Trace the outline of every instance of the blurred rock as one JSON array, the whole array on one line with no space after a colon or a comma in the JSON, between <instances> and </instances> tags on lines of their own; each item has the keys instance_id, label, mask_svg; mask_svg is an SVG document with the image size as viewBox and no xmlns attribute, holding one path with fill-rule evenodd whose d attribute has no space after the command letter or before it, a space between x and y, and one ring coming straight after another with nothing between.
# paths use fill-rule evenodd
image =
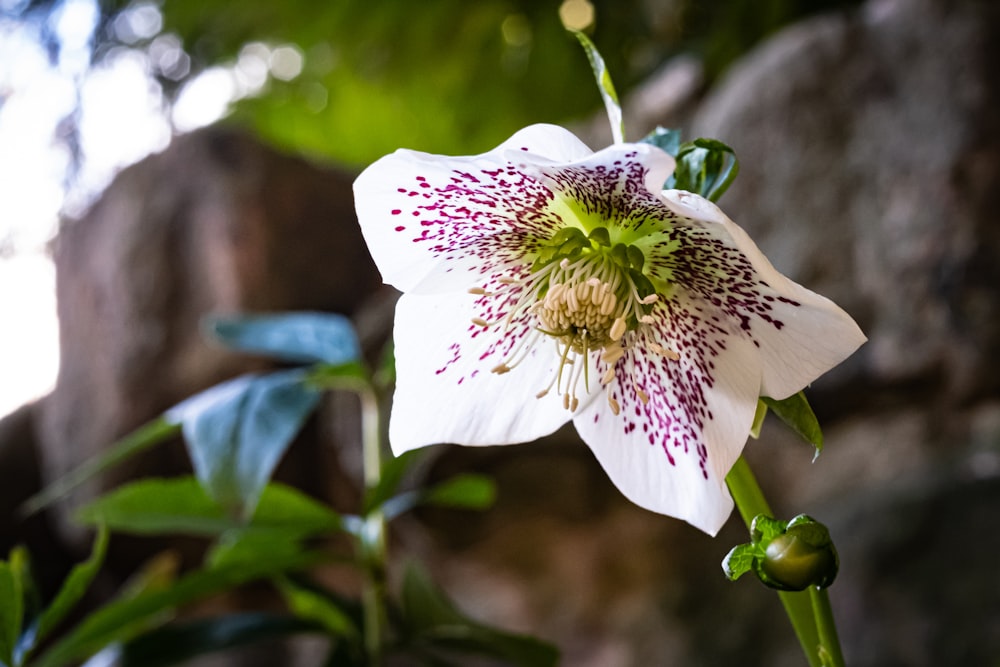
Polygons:
<instances>
[{"instance_id":1,"label":"blurred rock","mask_svg":"<svg viewBox=\"0 0 1000 667\"><path fill-rule=\"evenodd\" d=\"M208 343L200 331L200 319L209 314L297 310L320 310L353 313L381 282L365 249L353 211L351 176L279 154L240 132L215 127L179 138L165 151L124 170L83 219L66 223L55 244L60 329L61 363L56 389L40 405L38 434L43 475L48 482L57 479L122 436L193 393L239 373L262 368L265 362L236 355ZM99 477L58 507L61 534L76 535L68 515L84 500L141 474L169 475L191 470L182 447L162 446ZM330 485L323 466L313 461L297 465L294 458L325 457L322 449L295 448L285 467L296 468L296 482L317 491Z\"/></svg>"}]
</instances>

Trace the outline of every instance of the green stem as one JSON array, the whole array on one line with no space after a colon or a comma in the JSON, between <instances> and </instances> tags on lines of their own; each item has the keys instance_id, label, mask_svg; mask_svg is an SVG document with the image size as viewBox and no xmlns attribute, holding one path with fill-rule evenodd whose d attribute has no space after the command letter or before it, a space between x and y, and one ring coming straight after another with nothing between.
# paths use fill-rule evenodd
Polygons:
<instances>
[{"instance_id":1,"label":"green stem","mask_svg":"<svg viewBox=\"0 0 1000 667\"><path fill-rule=\"evenodd\" d=\"M821 663L824 667L844 667L844 659L842 654L832 611L826 589L821 589L814 586L809 589L813 613L819 634L820 646L819 650Z\"/></svg>"},{"instance_id":2,"label":"green stem","mask_svg":"<svg viewBox=\"0 0 1000 667\"><path fill-rule=\"evenodd\" d=\"M813 617L813 610L808 593L802 592L777 591L803 651L811 667L823 667L819 653L820 637L816 622ZM726 482L742 517L749 531L753 518L760 514L774 516L747 462L741 455L726 478Z\"/></svg>"},{"instance_id":3,"label":"green stem","mask_svg":"<svg viewBox=\"0 0 1000 667\"><path fill-rule=\"evenodd\" d=\"M382 510L376 510L365 516L365 523L361 538L362 558L367 574L367 584L362 594L364 640L369 665L376 667L382 664L388 622L386 610L386 523ZM381 476L382 464L380 408L377 396L373 389L368 388L358 393L361 401L362 436L364 479L366 491L377 487Z\"/></svg>"}]
</instances>

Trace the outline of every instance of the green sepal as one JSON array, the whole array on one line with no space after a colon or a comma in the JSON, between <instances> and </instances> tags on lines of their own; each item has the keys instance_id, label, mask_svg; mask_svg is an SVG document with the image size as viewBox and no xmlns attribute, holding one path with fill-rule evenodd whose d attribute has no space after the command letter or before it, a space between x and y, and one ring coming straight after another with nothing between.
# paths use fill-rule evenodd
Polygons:
<instances>
[{"instance_id":1,"label":"green sepal","mask_svg":"<svg viewBox=\"0 0 1000 667\"><path fill-rule=\"evenodd\" d=\"M803 392L799 392L785 399L777 400L766 397L761 397L761 401L780 419L801 437L815 448L814 459L818 457L823 448L823 435L817 418Z\"/></svg>"},{"instance_id":2,"label":"green sepal","mask_svg":"<svg viewBox=\"0 0 1000 667\"><path fill-rule=\"evenodd\" d=\"M730 580L735 581L744 574L752 570L754 561L757 556L757 548L752 544L744 543L733 547L723 560L722 565L724 571L726 575Z\"/></svg>"}]
</instances>

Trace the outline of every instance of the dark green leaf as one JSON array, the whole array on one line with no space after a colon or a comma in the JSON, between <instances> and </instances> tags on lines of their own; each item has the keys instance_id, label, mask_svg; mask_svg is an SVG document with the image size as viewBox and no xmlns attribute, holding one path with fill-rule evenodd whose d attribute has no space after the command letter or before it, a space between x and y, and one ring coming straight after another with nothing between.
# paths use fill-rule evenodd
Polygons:
<instances>
[{"instance_id":1,"label":"dark green leaf","mask_svg":"<svg viewBox=\"0 0 1000 667\"><path fill-rule=\"evenodd\" d=\"M331 313L309 312L283 313L283 314L209 318L205 324L206 330L215 338L233 349L260 354L288 361L305 363L320 362L336 366L360 359L360 348L353 326L347 317Z\"/></svg>"},{"instance_id":2,"label":"dark green leaf","mask_svg":"<svg viewBox=\"0 0 1000 667\"><path fill-rule=\"evenodd\" d=\"M640 143L648 143L656 146L676 158L681 146L681 131L676 129L669 129L657 126L654 130L640 141Z\"/></svg>"},{"instance_id":3,"label":"dark green leaf","mask_svg":"<svg viewBox=\"0 0 1000 667\"><path fill-rule=\"evenodd\" d=\"M137 594L117 599L92 613L65 637L40 656L32 667L60 667L84 658L113 643L128 641L147 628L150 622L162 616L163 612L175 609L181 605L223 591L232 589L249 581L315 565L326 557L322 554L304 553L285 559L260 562L242 562L237 565L192 573L178 580L167 588L145 587Z\"/></svg>"},{"instance_id":4,"label":"dark green leaf","mask_svg":"<svg viewBox=\"0 0 1000 667\"><path fill-rule=\"evenodd\" d=\"M29 515L39 511L54 502L91 477L155 445L166 441L180 434L181 428L180 419L173 417L169 412L146 424L112 445L102 454L89 460L26 501L21 510L24 515Z\"/></svg>"},{"instance_id":5,"label":"dark green leaf","mask_svg":"<svg viewBox=\"0 0 1000 667\"><path fill-rule=\"evenodd\" d=\"M7 561L0 561L0 660L4 664L13 666L15 650L21 630L24 610L21 579L15 569Z\"/></svg>"},{"instance_id":6,"label":"dark green leaf","mask_svg":"<svg viewBox=\"0 0 1000 667\"><path fill-rule=\"evenodd\" d=\"M741 544L732 548L723 561L722 566L725 573L729 579L734 581L744 574L752 569L755 558L760 556L759 550L754 544Z\"/></svg>"},{"instance_id":7,"label":"dark green leaf","mask_svg":"<svg viewBox=\"0 0 1000 667\"><path fill-rule=\"evenodd\" d=\"M336 637L343 637L353 641L360 641L360 631L349 611L342 608L335 599L306 587L298 585L287 578L280 578L275 582L289 607L296 616L302 619L312 621L322 627L327 633Z\"/></svg>"},{"instance_id":8,"label":"dark green leaf","mask_svg":"<svg viewBox=\"0 0 1000 667\"><path fill-rule=\"evenodd\" d=\"M302 371L292 370L260 376L245 375L211 388L175 407L171 412L181 420L187 445L197 476L211 496L233 514L244 516L252 514L260 494L285 451L317 404L321 393L306 382L306 376Z\"/></svg>"},{"instance_id":9,"label":"dark green leaf","mask_svg":"<svg viewBox=\"0 0 1000 667\"><path fill-rule=\"evenodd\" d=\"M425 573L411 565L404 577L402 596L404 622L411 634L410 639L417 645L445 649L498 658L523 667L547 667L557 664L559 654L555 647L532 637L509 633L486 626L470 619L460 612L441 590L437 588Z\"/></svg>"},{"instance_id":10,"label":"dark green leaf","mask_svg":"<svg viewBox=\"0 0 1000 667\"><path fill-rule=\"evenodd\" d=\"M229 516L220 505L210 498L195 478L185 476L171 479L145 479L122 486L85 507L79 514L81 520L90 523L105 523L114 531L138 534L168 534L215 535L238 528L254 531L302 536L335 530L340 527L340 516L317 501L290 487L276 483L269 484L264 490L252 519L245 522Z\"/></svg>"},{"instance_id":11,"label":"dark green leaf","mask_svg":"<svg viewBox=\"0 0 1000 667\"><path fill-rule=\"evenodd\" d=\"M732 149L723 143L716 140L700 138L682 145L677 155L677 164L672 187L698 194L714 202L721 197L735 178L739 170L738 161Z\"/></svg>"},{"instance_id":12,"label":"dark green leaf","mask_svg":"<svg viewBox=\"0 0 1000 667\"><path fill-rule=\"evenodd\" d=\"M90 557L85 561L74 566L65 580L52 603L42 612L35 626L33 644L41 641L48 636L56 626L76 605L83 597L93 581L103 563L107 551L109 530L103 525L99 525L97 531Z\"/></svg>"},{"instance_id":13,"label":"dark green leaf","mask_svg":"<svg viewBox=\"0 0 1000 667\"><path fill-rule=\"evenodd\" d=\"M139 636L123 646L120 662L121 667L166 667L179 664L205 654L239 646L244 646L268 639L318 631L316 624L293 616L259 612L248 612L170 624Z\"/></svg>"},{"instance_id":14,"label":"dark green leaf","mask_svg":"<svg viewBox=\"0 0 1000 667\"><path fill-rule=\"evenodd\" d=\"M818 420L802 391L794 395L780 401L765 397L760 398L768 408L807 442L815 447L815 458L823 449L823 436Z\"/></svg>"}]
</instances>

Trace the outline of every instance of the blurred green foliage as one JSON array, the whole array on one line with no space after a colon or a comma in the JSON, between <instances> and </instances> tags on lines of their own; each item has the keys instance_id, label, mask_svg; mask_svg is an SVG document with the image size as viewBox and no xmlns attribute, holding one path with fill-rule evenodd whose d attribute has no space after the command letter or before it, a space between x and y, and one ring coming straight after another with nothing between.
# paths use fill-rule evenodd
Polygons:
<instances>
[{"instance_id":1,"label":"blurred green foliage","mask_svg":"<svg viewBox=\"0 0 1000 667\"><path fill-rule=\"evenodd\" d=\"M569 122L598 110L600 97L578 43L564 28L559 17L560 0L427 0L417 3L395 0L288 1L248 0L238 3L197 0L165 0L163 31L177 33L194 62L192 73L212 64L235 62L243 45L257 40L270 45L296 44L305 58L302 73L290 81L271 80L264 95L241 101L233 118L282 148L360 166L401 146L442 153L471 153L490 149L517 129L533 122ZM624 94L676 52L691 51L702 56L711 82L730 62L767 35L802 15L854 3L858 0L778 0L702 2L695 0L593 0L594 20L588 29ZM108 17L131 3L112 1L104 5Z\"/></svg>"},{"instance_id":2,"label":"blurred green foliage","mask_svg":"<svg viewBox=\"0 0 1000 667\"><path fill-rule=\"evenodd\" d=\"M186 76L159 79L169 96L207 67L235 64L246 44L295 45L305 60L301 74L288 81L272 78L261 95L241 101L230 121L244 124L272 143L291 151L359 166L401 146L440 153L472 153L490 149L517 129L534 122L568 123L599 110L601 99L578 43L564 28L559 15L564 0L427 0L417 3L400 0L287 0L244 0L238 3L218 0L98 0L102 14L95 45L95 61L121 46L144 49L151 39L121 42L113 26L118 13L153 3L163 14L162 32L177 36L192 61ZM703 60L708 85L718 78L733 61L777 29L806 15L859 4L861 0L591 0L594 21L584 30L594 39L622 96L676 53L692 52ZM24 0L13 5L23 17L45 15L61 4L62 0Z\"/></svg>"}]
</instances>

